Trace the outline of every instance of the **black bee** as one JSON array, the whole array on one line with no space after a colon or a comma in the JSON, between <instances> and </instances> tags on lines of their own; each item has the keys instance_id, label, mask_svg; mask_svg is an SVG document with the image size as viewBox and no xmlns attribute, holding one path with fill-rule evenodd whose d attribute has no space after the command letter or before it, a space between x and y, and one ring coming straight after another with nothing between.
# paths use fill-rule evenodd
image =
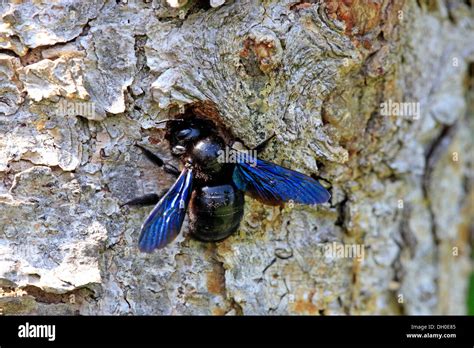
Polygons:
<instances>
[{"instance_id":1,"label":"black bee","mask_svg":"<svg viewBox=\"0 0 474 348\"><path fill-rule=\"evenodd\" d=\"M180 231L189 204L190 230L196 239L203 241L218 241L226 238L238 229L244 210L244 193L268 205L278 205L290 201L303 204L315 204L327 202L331 196L327 190L312 178L300 173L257 158L247 153L231 150L238 163L231 163L222 160L222 154L230 149L227 141L231 138L210 120L195 117L165 120L166 130L165 139L169 142L173 156L178 157L182 165L181 171L161 159L143 147L139 146L148 158L167 172L177 176L177 180L162 198L153 193L134 199L124 204L131 205L157 204L142 225L139 240L139 249L144 252L151 252L155 249L162 248L174 240ZM256 152L262 150L272 138L272 136L252 150Z\"/></svg>"}]
</instances>

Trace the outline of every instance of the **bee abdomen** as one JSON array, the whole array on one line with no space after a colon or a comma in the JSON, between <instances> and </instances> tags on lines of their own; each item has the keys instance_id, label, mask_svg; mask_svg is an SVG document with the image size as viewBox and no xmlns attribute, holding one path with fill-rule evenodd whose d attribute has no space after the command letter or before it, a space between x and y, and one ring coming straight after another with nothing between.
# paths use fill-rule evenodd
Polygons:
<instances>
[{"instance_id":1,"label":"bee abdomen","mask_svg":"<svg viewBox=\"0 0 474 348\"><path fill-rule=\"evenodd\" d=\"M203 241L216 241L224 239L236 231L239 227L244 211L244 194L232 184L222 184L224 185L206 186L196 189L193 193L190 210L191 209L190 219L191 223L191 231L196 238Z\"/></svg>"}]
</instances>

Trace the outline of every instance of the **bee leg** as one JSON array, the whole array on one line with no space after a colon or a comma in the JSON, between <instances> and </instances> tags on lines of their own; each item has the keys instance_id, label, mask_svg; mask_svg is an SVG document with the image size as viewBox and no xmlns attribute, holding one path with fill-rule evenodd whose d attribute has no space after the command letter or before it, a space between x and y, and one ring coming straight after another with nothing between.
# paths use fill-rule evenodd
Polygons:
<instances>
[{"instance_id":1,"label":"bee leg","mask_svg":"<svg viewBox=\"0 0 474 348\"><path fill-rule=\"evenodd\" d=\"M120 205L120 207L122 207L126 205L133 206L145 206L154 205L158 203L161 197L160 195L154 193L152 194L146 194L146 195L134 198L127 202Z\"/></svg>"},{"instance_id":2,"label":"bee leg","mask_svg":"<svg viewBox=\"0 0 474 348\"><path fill-rule=\"evenodd\" d=\"M266 147L267 147L269 143L276 135L274 132L270 137L269 137L253 148L251 150L253 151L260 152L264 151Z\"/></svg>"},{"instance_id":3,"label":"bee leg","mask_svg":"<svg viewBox=\"0 0 474 348\"><path fill-rule=\"evenodd\" d=\"M162 167L164 171L177 177L180 175L180 171L174 166L166 162L158 156L139 144L135 144L135 146L139 147L143 152L146 157L153 163L160 167Z\"/></svg>"}]
</instances>

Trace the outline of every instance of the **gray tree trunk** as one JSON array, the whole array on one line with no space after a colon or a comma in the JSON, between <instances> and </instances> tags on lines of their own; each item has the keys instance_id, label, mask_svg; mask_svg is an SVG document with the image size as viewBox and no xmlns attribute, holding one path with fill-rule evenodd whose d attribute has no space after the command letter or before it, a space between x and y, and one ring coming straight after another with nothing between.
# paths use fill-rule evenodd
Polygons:
<instances>
[{"instance_id":1,"label":"gray tree trunk","mask_svg":"<svg viewBox=\"0 0 474 348\"><path fill-rule=\"evenodd\" d=\"M469 256L473 213L474 9L471 1L414 1L382 0L330 1L212 1L211 9L202 1L44 1L13 4L3 0L0 6L0 310L5 314L461 314L466 312L467 280L472 267ZM250 148L276 131L277 138L261 157L320 178L333 194L330 203L314 207L295 205L269 208L247 197L245 215L238 233L223 242L205 245L188 237L186 222L180 237L167 248L149 255L137 251L139 227L151 208L119 208L120 203L147 192L163 192L174 179L147 161L133 143L141 143L170 159L170 155L156 122L189 107L196 113L218 119Z\"/></svg>"}]
</instances>

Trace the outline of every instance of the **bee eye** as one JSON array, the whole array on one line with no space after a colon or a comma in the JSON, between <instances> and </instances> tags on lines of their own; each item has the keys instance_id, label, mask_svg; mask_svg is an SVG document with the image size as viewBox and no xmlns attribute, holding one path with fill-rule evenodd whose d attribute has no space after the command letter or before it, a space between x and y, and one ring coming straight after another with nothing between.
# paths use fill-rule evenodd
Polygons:
<instances>
[{"instance_id":1,"label":"bee eye","mask_svg":"<svg viewBox=\"0 0 474 348\"><path fill-rule=\"evenodd\" d=\"M178 140L182 140L187 138L190 134L191 133L191 129L187 128L188 129L183 129L176 133L176 137Z\"/></svg>"},{"instance_id":2,"label":"bee eye","mask_svg":"<svg viewBox=\"0 0 474 348\"><path fill-rule=\"evenodd\" d=\"M198 129L192 128L186 128L177 132L175 136L178 141L185 140L190 140L190 139L198 137L200 132L199 131Z\"/></svg>"}]
</instances>

